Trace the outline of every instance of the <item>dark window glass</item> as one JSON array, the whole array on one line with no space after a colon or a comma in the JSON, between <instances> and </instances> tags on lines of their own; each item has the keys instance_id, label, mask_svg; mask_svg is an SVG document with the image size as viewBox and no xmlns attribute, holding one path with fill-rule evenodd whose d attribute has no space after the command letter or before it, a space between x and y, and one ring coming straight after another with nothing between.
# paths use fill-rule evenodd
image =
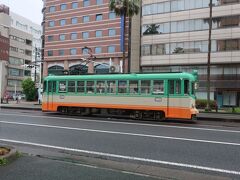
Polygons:
<instances>
[{"instance_id":1,"label":"dark window glass","mask_svg":"<svg viewBox=\"0 0 240 180\"><path fill-rule=\"evenodd\" d=\"M77 92L82 93L84 93L84 81L78 81L77 84Z\"/></svg>"},{"instance_id":2,"label":"dark window glass","mask_svg":"<svg viewBox=\"0 0 240 180\"><path fill-rule=\"evenodd\" d=\"M127 81L118 81L118 93L122 94L123 93L127 93Z\"/></svg>"},{"instance_id":3,"label":"dark window glass","mask_svg":"<svg viewBox=\"0 0 240 180\"><path fill-rule=\"evenodd\" d=\"M51 50L48 51L48 56L53 56L53 51Z\"/></svg>"},{"instance_id":4,"label":"dark window glass","mask_svg":"<svg viewBox=\"0 0 240 180\"><path fill-rule=\"evenodd\" d=\"M169 94L174 94L174 80L169 80Z\"/></svg>"},{"instance_id":5,"label":"dark window glass","mask_svg":"<svg viewBox=\"0 0 240 180\"><path fill-rule=\"evenodd\" d=\"M82 38L85 39L89 38L89 33L87 32L83 32L82 34Z\"/></svg>"},{"instance_id":6,"label":"dark window glass","mask_svg":"<svg viewBox=\"0 0 240 180\"><path fill-rule=\"evenodd\" d=\"M47 88L47 83L48 82L44 81L43 88L43 92L46 92Z\"/></svg>"},{"instance_id":7,"label":"dark window glass","mask_svg":"<svg viewBox=\"0 0 240 180\"><path fill-rule=\"evenodd\" d=\"M156 95L160 94L164 94L164 81L162 80L154 80L153 83L153 94Z\"/></svg>"},{"instance_id":8,"label":"dark window glass","mask_svg":"<svg viewBox=\"0 0 240 180\"><path fill-rule=\"evenodd\" d=\"M48 84L48 92L52 92L52 81L49 81Z\"/></svg>"},{"instance_id":9,"label":"dark window glass","mask_svg":"<svg viewBox=\"0 0 240 180\"><path fill-rule=\"evenodd\" d=\"M139 89L138 82L139 81L129 81L129 90L130 94L138 94Z\"/></svg>"},{"instance_id":10,"label":"dark window glass","mask_svg":"<svg viewBox=\"0 0 240 180\"><path fill-rule=\"evenodd\" d=\"M115 94L116 92L116 82L114 81L107 81L107 93L111 94Z\"/></svg>"},{"instance_id":11,"label":"dark window glass","mask_svg":"<svg viewBox=\"0 0 240 180\"><path fill-rule=\"evenodd\" d=\"M68 92L75 92L75 81L68 81Z\"/></svg>"},{"instance_id":12,"label":"dark window glass","mask_svg":"<svg viewBox=\"0 0 240 180\"><path fill-rule=\"evenodd\" d=\"M59 51L59 56L63 56L64 55L64 51L65 50L61 49Z\"/></svg>"},{"instance_id":13,"label":"dark window glass","mask_svg":"<svg viewBox=\"0 0 240 180\"><path fill-rule=\"evenodd\" d=\"M94 81L87 81L87 88L86 86L87 90L87 93L91 93L89 94L94 93Z\"/></svg>"},{"instance_id":14,"label":"dark window glass","mask_svg":"<svg viewBox=\"0 0 240 180\"><path fill-rule=\"evenodd\" d=\"M66 92L66 81L60 81L59 84L59 92Z\"/></svg>"},{"instance_id":15,"label":"dark window glass","mask_svg":"<svg viewBox=\"0 0 240 180\"><path fill-rule=\"evenodd\" d=\"M145 95L150 94L151 81L149 80L142 80L141 83L141 94L144 94L142 95L146 94Z\"/></svg>"},{"instance_id":16,"label":"dark window glass","mask_svg":"<svg viewBox=\"0 0 240 180\"><path fill-rule=\"evenodd\" d=\"M53 81L52 92L56 92L56 81Z\"/></svg>"},{"instance_id":17,"label":"dark window glass","mask_svg":"<svg viewBox=\"0 0 240 180\"><path fill-rule=\"evenodd\" d=\"M116 30L114 29L109 29L108 32L109 36L115 36L116 34Z\"/></svg>"},{"instance_id":18,"label":"dark window glass","mask_svg":"<svg viewBox=\"0 0 240 180\"><path fill-rule=\"evenodd\" d=\"M185 94L189 95L190 91L189 86L189 80L184 80L184 94Z\"/></svg>"},{"instance_id":19,"label":"dark window glass","mask_svg":"<svg viewBox=\"0 0 240 180\"><path fill-rule=\"evenodd\" d=\"M96 86L96 92L102 94L100 93L105 93L105 81L97 81Z\"/></svg>"},{"instance_id":20,"label":"dark window glass","mask_svg":"<svg viewBox=\"0 0 240 180\"><path fill-rule=\"evenodd\" d=\"M181 94L181 80L176 80L175 91L176 94Z\"/></svg>"},{"instance_id":21,"label":"dark window glass","mask_svg":"<svg viewBox=\"0 0 240 180\"><path fill-rule=\"evenodd\" d=\"M53 36L48 36L48 40L49 42L54 40Z\"/></svg>"}]
</instances>

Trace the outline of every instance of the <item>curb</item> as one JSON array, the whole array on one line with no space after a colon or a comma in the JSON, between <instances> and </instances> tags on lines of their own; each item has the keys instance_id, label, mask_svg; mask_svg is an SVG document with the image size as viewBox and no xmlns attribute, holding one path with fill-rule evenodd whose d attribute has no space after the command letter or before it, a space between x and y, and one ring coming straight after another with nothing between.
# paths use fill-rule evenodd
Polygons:
<instances>
[{"instance_id":1,"label":"curb","mask_svg":"<svg viewBox=\"0 0 240 180\"><path fill-rule=\"evenodd\" d=\"M16 107L4 106L0 106L0 110L1 108L4 109L15 109L28 110L38 111L42 111L42 109L40 108L26 107Z\"/></svg>"},{"instance_id":2,"label":"curb","mask_svg":"<svg viewBox=\"0 0 240 180\"><path fill-rule=\"evenodd\" d=\"M3 145L2 147L6 147L6 148L10 149L10 152L7 154L0 157L0 159L2 159L6 160L7 165L9 162L10 163L14 161L18 158L18 154L16 149L13 147ZM2 165L0 163L0 166L2 166L6 165L6 164L2 164Z\"/></svg>"}]
</instances>

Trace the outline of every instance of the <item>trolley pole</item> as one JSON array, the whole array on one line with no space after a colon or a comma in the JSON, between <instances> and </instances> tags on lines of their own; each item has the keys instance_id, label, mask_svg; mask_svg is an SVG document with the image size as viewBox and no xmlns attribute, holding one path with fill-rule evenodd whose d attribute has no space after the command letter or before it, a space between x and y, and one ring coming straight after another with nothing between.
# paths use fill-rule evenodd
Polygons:
<instances>
[{"instance_id":1,"label":"trolley pole","mask_svg":"<svg viewBox=\"0 0 240 180\"><path fill-rule=\"evenodd\" d=\"M212 0L210 0L209 9L210 7L209 23L209 30L208 45L208 54L207 69L207 105L206 110L209 111L210 111L210 65L211 61L210 63L211 57L211 43L212 27Z\"/></svg>"}]
</instances>

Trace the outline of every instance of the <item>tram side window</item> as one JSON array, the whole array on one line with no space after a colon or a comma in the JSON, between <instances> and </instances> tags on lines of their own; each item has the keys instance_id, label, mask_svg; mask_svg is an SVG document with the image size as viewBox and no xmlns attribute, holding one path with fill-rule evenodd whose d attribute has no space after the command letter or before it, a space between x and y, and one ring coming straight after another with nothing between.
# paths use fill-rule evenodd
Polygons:
<instances>
[{"instance_id":1,"label":"tram side window","mask_svg":"<svg viewBox=\"0 0 240 180\"><path fill-rule=\"evenodd\" d=\"M75 92L75 81L68 81L68 92Z\"/></svg>"},{"instance_id":2,"label":"tram side window","mask_svg":"<svg viewBox=\"0 0 240 180\"><path fill-rule=\"evenodd\" d=\"M116 92L116 82L114 81L107 81L107 93L110 94L115 94Z\"/></svg>"},{"instance_id":3,"label":"tram side window","mask_svg":"<svg viewBox=\"0 0 240 180\"><path fill-rule=\"evenodd\" d=\"M164 94L164 81L162 80L154 80L153 83L153 94L157 95L160 94Z\"/></svg>"},{"instance_id":4,"label":"tram side window","mask_svg":"<svg viewBox=\"0 0 240 180\"><path fill-rule=\"evenodd\" d=\"M77 81L77 92L82 93L84 93L85 89L84 91L84 81Z\"/></svg>"},{"instance_id":5,"label":"tram side window","mask_svg":"<svg viewBox=\"0 0 240 180\"><path fill-rule=\"evenodd\" d=\"M66 81L59 81L59 92L66 92Z\"/></svg>"},{"instance_id":6,"label":"tram side window","mask_svg":"<svg viewBox=\"0 0 240 180\"><path fill-rule=\"evenodd\" d=\"M56 81L53 81L52 87L53 85L52 89L52 92L56 92Z\"/></svg>"},{"instance_id":7,"label":"tram side window","mask_svg":"<svg viewBox=\"0 0 240 180\"><path fill-rule=\"evenodd\" d=\"M189 86L189 80L184 80L184 94L185 94L189 95L190 91L188 90L190 89Z\"/></svg>"},{"instance_id":8,"label":"tram side window","mask_svg":"<svg viewBox=\"0 0 240 180\"><path fill-rule=\"evenodd\" d=\"M118 81L118 93L124 94L122 93L127 93L127 81Z\"/></svg>"},{"instance_id":9,"label":"tram side window","mask_svg":"<svg viewBox=\"0 0 240 180\"><path fill-rule=\"evenodd\" d=\"M130 93L131 94L138 94L138 89L139 89L138 85L138 81L137 80L135 81L129 81Z\"/></svg>"},{"instance_id":10,"label":"tram side window","mask_svg":"<svg viewBox=\"0 0 240 180\"><path fill-rule=\"evenodd\" d=\"M169 80L169 94L174 94L174 80Z\"/></svg>"},{"instance_id":11,"label":"tram side window","mask_svg":"<svg viewBox=\"0 0 240 180\"><path fill-rule=\"evenodd\" d=\"M150 94L151 81L149 80L142 80L141 83L141 93L142 95L146 95Z\"/></svg>"},{"instance_id":12,"label":"tram side window","mask_svg":"<svg viewBox=\"0 0 240 180\"><path fill-rule=\"evenodd\" d=\"M105 81L97 81L96 86L96 92L101 94L104 93L105 93Z\"/></svg>"},{"instance_id":13,"label":"tram side window","mask_svg":"<svg viewBox=\"0 0 240 180\"><path fill-rule=\"evenodd\" d=\"M49 81L48 84L48 92L52 92L52 81Z\"/></svg>"},{"instance_id":14,"label":"tram side window","mask_svg":"<svg viewBox=\"0 0 240 180\"><path fill-rule=\"evenodd\" d=\"M176 80L176 85L175 89L176 87L175 92L177 94L181 94L181 80Z\"/></svg>"},{"instance_id":15,"label":"tram side window","mask_svg":"<svg viewBox=\"0 0 240 180\"><path fill-rule=\"evenodd\" d=\"M87 81L87 93L92 94L90 93L94 93L94 81Z\"/></svg>"},{"instance_id":16,"label":"tram side window","mask_svg":"<svg viewBox=\"0 0 240 180\"><path fill-rule=\"evenodd\" d=\"M47 83L48 82L44 81L43 90L43 92L46 92L47 90Z\"/></svg>"}]
</instances>

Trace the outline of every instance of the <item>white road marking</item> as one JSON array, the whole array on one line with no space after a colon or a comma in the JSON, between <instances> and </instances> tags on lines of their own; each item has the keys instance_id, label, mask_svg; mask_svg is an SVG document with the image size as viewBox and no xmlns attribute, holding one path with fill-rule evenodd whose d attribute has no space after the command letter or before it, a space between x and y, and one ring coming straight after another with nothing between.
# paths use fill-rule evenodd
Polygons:
<instances>
[{"instance_id":1,"label":"white road marking","mask_svg":"<svg viewBox=\"0 0 240 180\"><path fill-rule=\"evenodd\" d=\"M240 131L238 130L229 130L219 129L205 128L187 127L166 125L150 124L138 123L130 122L132 123L126 122L115 122L111 121L97 120L90 120L86 119L70 118L61 117L45 116L36 116L30 115L16 114L12 114L2 113L0 112L1 115L12 116L28 117L37 118L51 119L55 119L59 120L60 118L61 120L76 121L92 122L99 123L115 124L132 125L142 126L157 127L173 128L180 129L187 129L194 130L211 131L219 132L236 133L240 133Z\"/></svg>"},{"instance_id":2,"label":"white road marking","mask_svg":"<svg viewBox=\"0 0 240 180\"><path fill-rule=\"evenodd\" d=\"M236 171L223 169L208 167L181 163L164 161L151 159L137 157L131 156L127 156L115 154L100 152L94 151L90 151L78 149L64 147L56 146L49 145L36 143L20 141L8 139L0 139L0 141L10 143L20 144L34 146L46 148L50 148L58 150L68 151L73 152L84 153L94 155L102 156L107 157L118 158L127 160L131 160L145 162L151 163L162 164L166 165L182 167L208 171L224 173L229 174L240 175L240 171Z\"/></svg>"},{"instance_id":3,"label":"white road marking","mask_svg":"<svg viewBox=\"0 0 240 180\"><path fill-rule=\"evenodd\" d=\"M110 134L125 135L132 136L145 137L152 138L165 139L176 140L185 141L196 142L205 143L218 144L225 145L240 146L240 143L227 142L215 141L206 140L198 139L183 138L179 137L163 136L156 135L142 134L132 133L113 131L109 131L93 129L79 128L69 127L61 126L45 125L41 124L23 123L16 122L0 121L0 123L9 124L19 125L28 126L41 127L48 128L63 129L68 130L83 131L90 132L103 133Z\"/></svg>"}]
</instances>

